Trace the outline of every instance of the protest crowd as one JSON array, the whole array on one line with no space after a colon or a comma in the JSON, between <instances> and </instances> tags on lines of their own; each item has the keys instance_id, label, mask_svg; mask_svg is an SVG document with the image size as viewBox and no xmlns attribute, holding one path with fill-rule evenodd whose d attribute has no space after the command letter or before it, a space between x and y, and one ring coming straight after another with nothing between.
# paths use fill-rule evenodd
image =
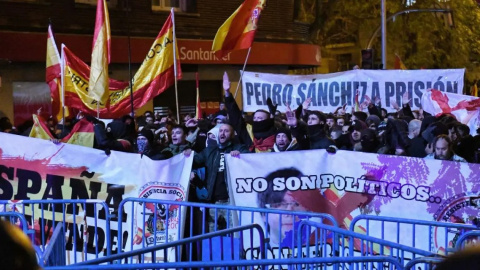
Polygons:
<instances>
[{"instance_id":1,"label":"protest crowd","mask_svg":"<svg viewBox=\"0 0 480 270\"><path fill-rule=\"evenodd\" d=\"M230 91L230 83L226 72L222 84L225 91L225 100L221 103L220 110L214 114L198 118L191 114L185 114L179 122L172 114L162 115L148 111L136 118L126 115L107 124L93 116L80 112L73 118L67 118L64 123L56 123L54 118L39 111L37 116L49 129L56 142L68 135L75 123L84 118L94 125L94 148L104 150L107 155L112 151L136 153L152 160L164 160L179 154L190 155L194 150L194 170L191 175L191 184L197 188L196 198L191 196L191 200L209 202L228 201L228 195L224 172L223 155L229 153L233 156L238 156L242 153L278 152L317 149L323 149L332 154L339 150L362 152L464 162L480 163L480 135L470 136L470 127L461 123L451 114L445 114L435 117L422 110L411 110L408 93L404 94L400 106L392 101L396 112L388 114L378 99L372 100L366 95L364 101L350 111L344 106L338 107L332 114L309 109L311 99L307 98L302 105L294 110L287 105L287 109L284 113L277 110L277 105L268 99L268 110L258 110L250 115L241 111ZM5 117L0 120L0 132L29 136L34 121L29 121L21 126L13 127L9 119Z\"/></svg>"}]
</instances>

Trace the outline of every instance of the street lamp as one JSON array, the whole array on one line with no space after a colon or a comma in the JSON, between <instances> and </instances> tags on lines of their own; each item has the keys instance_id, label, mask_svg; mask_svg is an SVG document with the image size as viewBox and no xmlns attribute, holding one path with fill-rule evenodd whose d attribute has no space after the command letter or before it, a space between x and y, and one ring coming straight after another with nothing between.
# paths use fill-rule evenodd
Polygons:
<instances>
[{"instance_id":1,"label":"street lamp","mask_svg":"<svg viewBox=\"0 0 480 270\"><path fill-rule=\"evenodd\" d=\"M375 30L370 39L366 48L367 49L371 49L374 39L378 34L381 29L382 35L382 61L383 69L386 69L386 49L387 45L386 38L387 33L386 30L386 25L387 21L393 20L396 16L404 14L426 12L436 13L440 12L447 15L447 22L450 27L454 27L453 10L449 9L440 8L424 9L409 9L397 12L390 16L386 18L386 8L385 1L387 0L382 0L381 11L382 12L381 19L381 25Z\"/></svg>"}]
</instances>

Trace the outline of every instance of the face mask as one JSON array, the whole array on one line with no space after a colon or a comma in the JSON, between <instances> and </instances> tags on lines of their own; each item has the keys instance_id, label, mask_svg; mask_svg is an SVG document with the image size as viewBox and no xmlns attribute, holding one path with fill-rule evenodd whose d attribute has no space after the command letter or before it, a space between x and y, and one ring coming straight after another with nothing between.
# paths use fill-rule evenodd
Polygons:
<instances>
[{"instance_id":1,"label":"face mask","mask_svg":"<svg viewBox=\"0 0 480 270\"><path fill-rule=\"evenodd\" d=\"M148 145L148 141L146 140L137 140L137 143L138 153L144 153Z\"/></svg>"},{"instance_id":2,"label":"face mask","mask_svg":"<svg viewBox=\"0 0 480 270\"><path fill-rule=\"evenodd\" d=\"M254 121L252 124L252 130L254 133L259 132L265 132L271 129L274 125L274 119L270 118L271 119L268 119L260 121Z\"/></svg>"}]
</instances>

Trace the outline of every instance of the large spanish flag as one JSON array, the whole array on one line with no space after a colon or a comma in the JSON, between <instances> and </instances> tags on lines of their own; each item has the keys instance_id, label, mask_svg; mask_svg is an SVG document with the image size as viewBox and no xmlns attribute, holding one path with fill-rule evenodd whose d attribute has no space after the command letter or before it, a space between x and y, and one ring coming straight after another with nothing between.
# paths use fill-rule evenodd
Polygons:
<instances>
[{"instance_id":1,"label":"large spanish flag","mask_svg":"<svg viewBox=\"0 0 480 270\"><path fill-rule=\"evenodd\" d=\"M88 84L89 88L88 95L93 99L100 102L100 104L108 104L109 90L109 84L108 65L110 61L110 42L111 38L110 31L110 27L108 10L106 0L98 0L97 5L96 19L92 50L90 75Z\"/></svg>"},{"instance_id":2,"label":"large spanish flag","mask_svg":"<svg viewBox=\"0 0 480 270\"><path fill-rule=\"evenodd\" d=\"M147 54L145 59L133 79L133 89L134 109L138 109L152 99L170 87L175 82L174 73L173 40L173 23L170 15ZM65 70L64 76L66 104L87 113L96 115L96 104L95 100L88 96L88 89L89 67L80 59L73 54L68 48L64 47ZM130 113L130 92L129 83L109 79L109 97L110 107L100 104L100 118L117 118ZM178 50L175 58L178 67L177 78L181 79L182 75Z\"/></svg>"},{"instance_id":3,"label":"large spanish flag","mask_svg":"<svg viewBox=\"0 0 480 270\"><path fill-rule=\"evenodd\" d=\"M71 132L65 137L60 142L79 145L89 147L93 147L94 141L94 128L92 123L91 123L84 118L76 123ZM34 124L29 135L29 137L44 139L49 140L54 138L51 133L49 129L46 125L44 119L37 115L33 115Z\"/></svg>"},{"instance_id":4,"label":"large spanish flag","mask_svg":"<svg viewBox=\"0 0 480 270\"><path fill-rule=\"evenodd\" d=\"M47 44L46 67L46 81L50 88L51 99L52 105L52 116L56 118L57 121L60 121L63 117L61 91L61 71L60 56L55 42L53 32L50 24L48 30ZM68 108L65 108L65 117L69 117L69 112Z\"/></svg>"},{"instance_id":5,"label":"large spanish flag","mask_svg":"<svg viewBox=\"0 0 480 270\"><path fill-rule=\"evenodd\" d=\"M232 51L236 50L247 49L251 47L253 42L259 17L265 5L266 0L245 0L242 4L224 23L218 30L213 42L212 49L218 57L222 57Z\"/></svg>"}]
</instances>

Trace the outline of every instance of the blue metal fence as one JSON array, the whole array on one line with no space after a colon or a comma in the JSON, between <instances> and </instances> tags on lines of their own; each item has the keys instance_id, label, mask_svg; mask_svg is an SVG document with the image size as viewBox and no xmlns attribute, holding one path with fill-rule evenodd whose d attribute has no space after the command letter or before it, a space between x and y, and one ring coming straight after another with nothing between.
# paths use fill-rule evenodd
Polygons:
<instances>
[{"instance_id":1,"label":"blue metal fence","mask_svg":"<svg viewBox=\"0 0 480 270\"><path fill-rule=\"evenodd\" d=\"M298 232L297 238L299 248L301 245L302 233L311 234L312 230L316 238L312 241L313 245L308 244L303 250L298 250L297 258L305 257L305 254L310 254L309 250L313 249L320 254L324 254L323 250L330 250L331 254L326 254L334 257L378 256L379 255L389 256L397 259L402 266L408 261L417 257L426 256L435 256L435 253L400 244L347 230L306 220L301 222ZM302 251L306 249L306 252Z\"/></svg>"},{"instance_id":2,"label":"blue metal fence","mask_svg":"<svg viewBox=\"0 0 480 270\"><path fill-rule=\"evenodd\" d=\"M373 256L375 257L325 258L318 257L308 258L274 259L246 260L240 262L235 260L223 261L199 262L187 262L165 263L146 264L100 265L92 266L84 265L61 267L48 267L44 270L117 270L136 269L140 270L149 269L219 269L225 270L230 269L252 269L250 270L279 269L297 270L306 269L332 269L332 268L349 270L372 269L400 270L404 269L400 263L393 258L382 256Z\"/></svg>"},{"instance_id":3,"label":"blue metal fence","mask_svg":"<svg viewBox=\"0 0 480 270\"><path fill-rule=\"evenodd\" d=\"M127 224L128 228L124 228L122 222L118 222L118 242L126 244L124 249L129 250L173 241L167 238L151 237L152 243L138 242L139 233L130 233L127 240L123 238L124 231L139 232L142 236L148 233L152 235L169 235L174 229L177 235L181 235L180 226L174 228L164 225L154 226L150 224L162 224L175 218L175 223L185 219L185 237L208 233L209 230L216 231L241 225L257 223L261 223L265 229L266 246L268 251L268 257L283 258L293 256L291 251L296 244L295 237L298 226L302 220L315 220L316 222L330 224L334 226L338 226L334 218L328 214L257 208L198 203L132 198L127 198L120 203L118 220L126 220L123 216L125 212L132 213L141 220ZM259 247L251 243L258 239L257 235L246 232L233 236L240 240L240 249L244 251L245 258L256 259L258 255ZM189 244L185 247L186 253L183 261L193 261L202 258L201 247ZM220 211L227 216L233 215L232 221L227 218L223 228L218 227ZM274 243L272 239L282 239L284 243ZM215 224L209 228L208 222ZM252 239L249 244L245 239ZM278 245L280 248L271 248ZM272 229L275 224L276 230ZM288 235L285 234L288 229Z\"/></svg>"},{"instance_id":4,"label":"blue metal fence","mask_svg":"<svg viewBox=\"0 0 480 270\"><path fill-rule=\"evenodd\" d=\"M350 230L354 232L354 228L360 226L364 228L367 235L405 245L429 251L443 255L447 255L454 251L455 239L468 231L479 230L477 226L466 224L430 221L388 217L364 215L359 215L353 219L350 226Z\"/></svg>"},{"instance_id":5,"label":"blue metal fence","mask_svg":"<svg viewBox=\"0 0 480 270\"><path fill-rule=\"evenodd\" d=\"M1 211L22 214L25 218L26 231L32 242L37 248L41 254L45 252L47 246L50 242L57 224L62 224L62 235L66 240L65 249L67 257L67 264L74 263L111 254L110 217L109 208L105 202L100 200L26 200L24 201L0 201L0 207Z\"/></svg>"}]
</instances>

